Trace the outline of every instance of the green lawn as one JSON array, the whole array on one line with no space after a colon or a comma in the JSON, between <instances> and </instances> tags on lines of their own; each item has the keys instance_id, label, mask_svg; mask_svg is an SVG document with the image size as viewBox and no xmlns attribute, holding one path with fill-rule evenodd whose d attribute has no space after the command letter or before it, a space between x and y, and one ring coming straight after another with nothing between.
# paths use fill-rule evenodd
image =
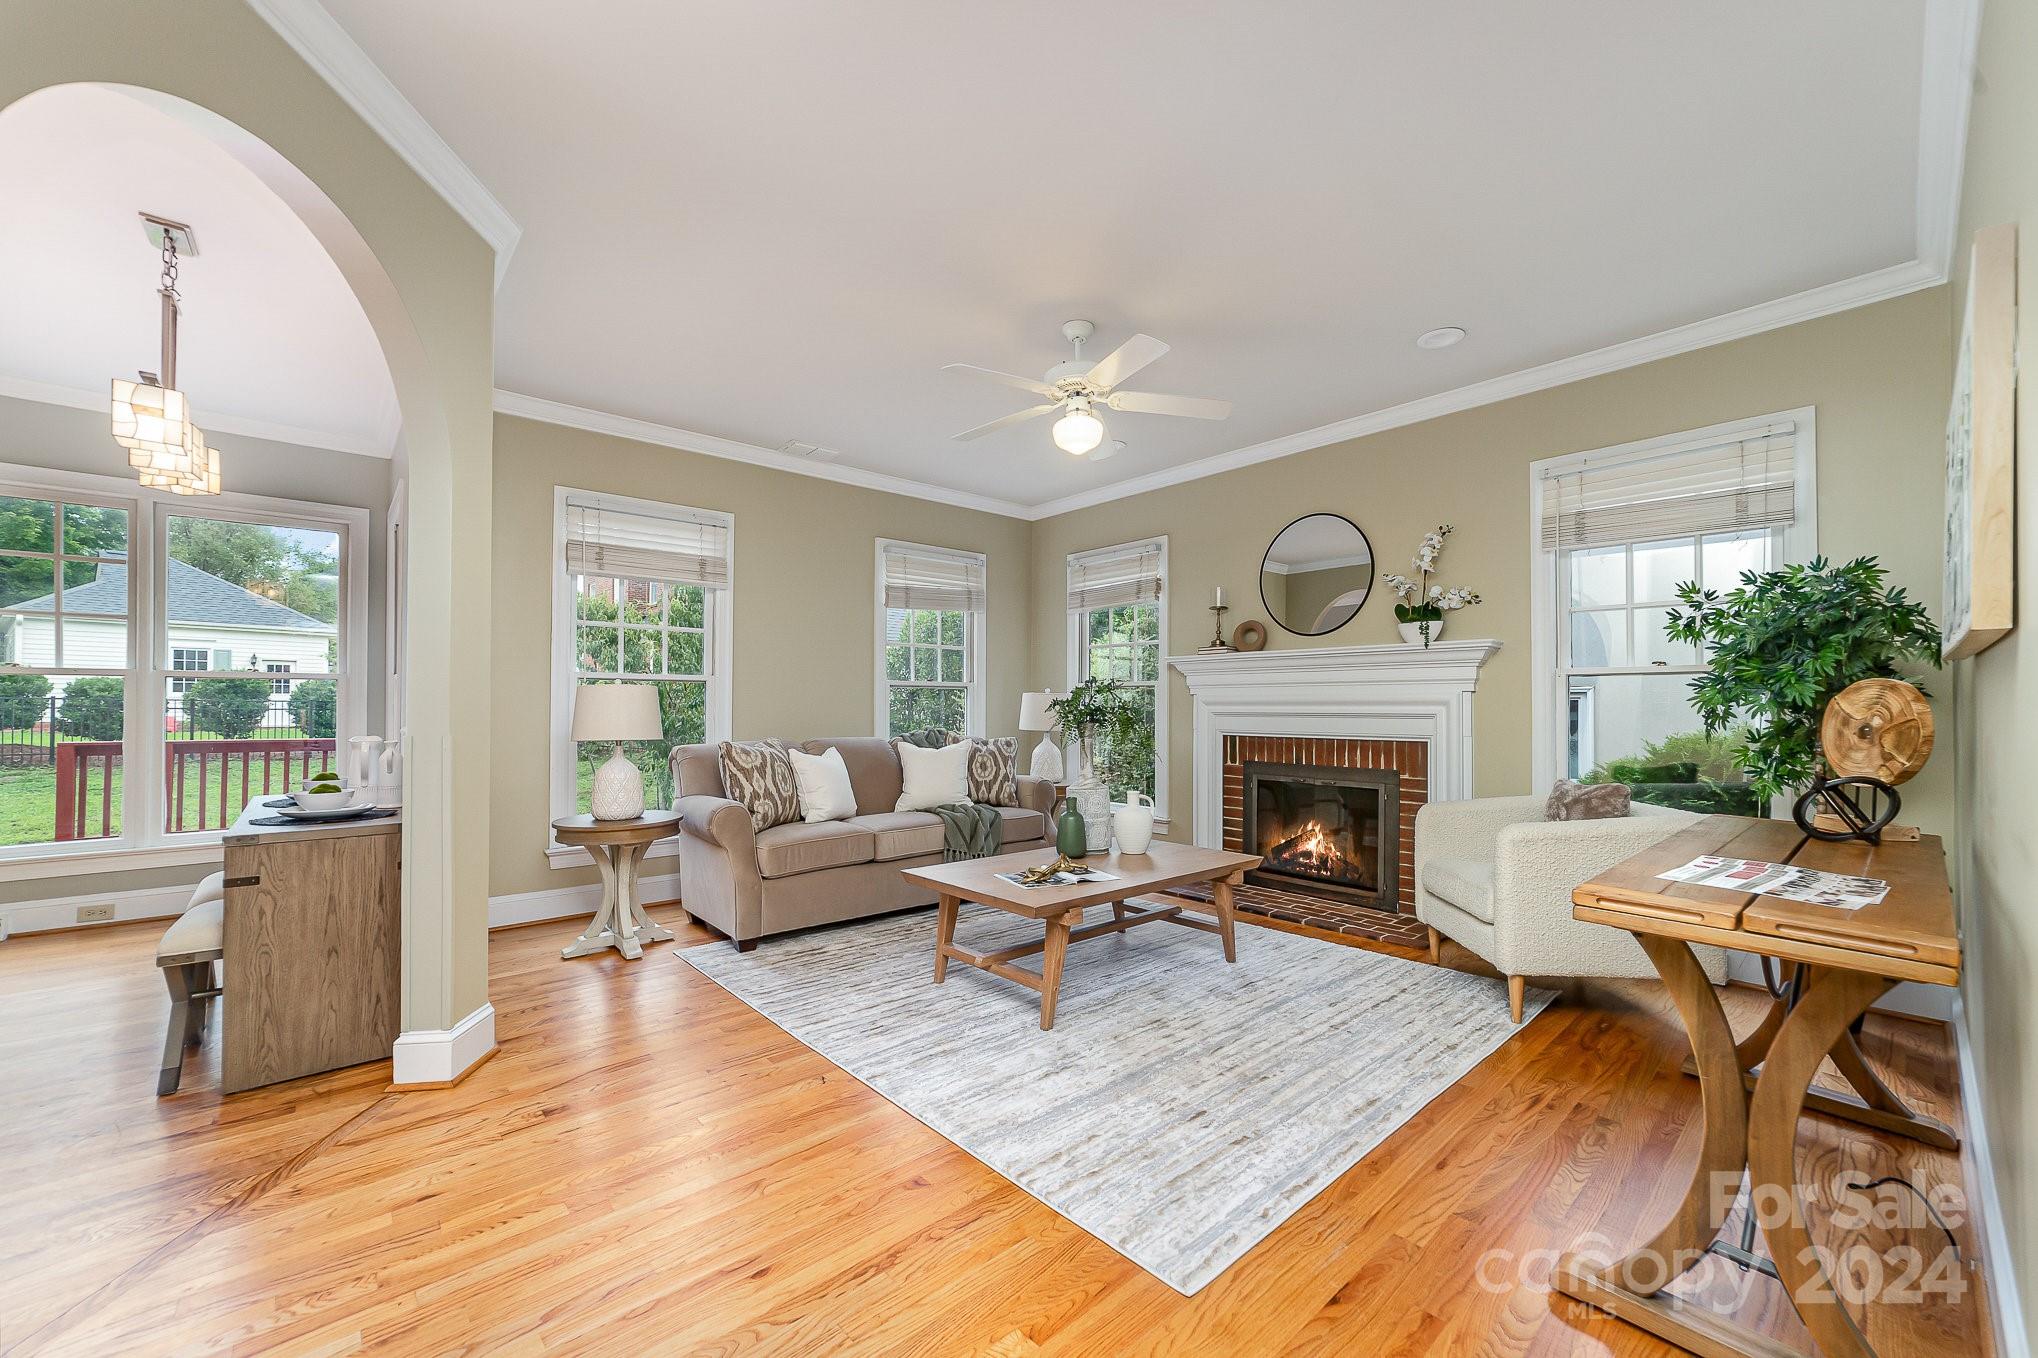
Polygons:
<instances>
[{"instance_id":1,"label":"green lawn","mask_svg":"<svg viewBox=\"0 0 2038 1358\"><path fill-rule=\"evenodd\" d=\"M0 846L48 842L55 838L56 772L52 765L0 767ZM184 830L220 827L220 765L217 759L206 760L203 771L195 758L184 763ZM249 766L251 789L243 785L239 758L229 757L226 770L226 805L230 814L237 813L250 797L263 794L261 761L251 760ZM104 766L94 760L84 767L79 799L88 808L86 830L89 836L98 837ZM120 833L124 765L115 765L112 774L111 833ZM281 762L274 766L272 792L278 796L286 790ZM206 823L202 828L197 821L201 781L205 787Z\"/></svg>"}]
</instances>

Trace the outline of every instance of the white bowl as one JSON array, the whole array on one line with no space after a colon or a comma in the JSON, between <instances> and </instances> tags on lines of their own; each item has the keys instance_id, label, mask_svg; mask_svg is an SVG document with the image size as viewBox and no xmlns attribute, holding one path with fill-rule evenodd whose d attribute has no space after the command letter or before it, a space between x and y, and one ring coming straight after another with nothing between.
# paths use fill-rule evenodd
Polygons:
<instances>
[{"instance_id":1,"label":"white bowl","mask_svg":"<svg viewBox=\"0 0 2038 1358\"><path fill-rule=\"evenodd\" d=\"M291 794L293 800L299 807L313 811L334 811L348 806L354 798L356 792L350 789L337 792L313 792L303 788Z\"/></svg>"}]
</instances>

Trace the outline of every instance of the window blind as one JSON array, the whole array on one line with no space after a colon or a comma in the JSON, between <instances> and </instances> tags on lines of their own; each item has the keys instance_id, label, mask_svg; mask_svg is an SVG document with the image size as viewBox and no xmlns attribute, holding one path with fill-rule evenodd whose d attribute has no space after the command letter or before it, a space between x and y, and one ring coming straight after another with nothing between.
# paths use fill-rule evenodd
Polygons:
<instances>
[{"instance_id":1,"label":"window blind","mask_svg":"<svg viewBox=\"0 0 2038 1358\"><path fill-rule=\"evenodd\" d=\"M1578 462L1545 474L1539 540L1545 549L1617 545L1705 533L1788 526L1796 520L1796 425L1789 422L1761 427L1724 440L1715 439L1633 457Z\"/></svg>"},{"instance_id":2,"label":"window blind","mask_svg":"<svg viewBox=\"0 0 2038 1358\"><path fill-rule=\"evenodd\" d=\"M981 612L986 608L986 570L983 558L943 553L901 545L886 545L883 551L883 605L888 609L922 609L942 611Z\"/></svg>"},{"instance_id":3,"label":"window blind","mask_svg":"<svg viewBox=\"0 0 2038 1358\"><path fill-rule=\"evenodd\" d=\"M569 500L567 507L565 565L574 574L623 577L713 588L726 588L730 579L728 524L717 520L684 516L684 510L667 516Z\"/></svg>"},{"instance_id":4,"label":"window blind","mask_svg":"<svg viewBox=\"0 0 2038 1358\"><path fill-rule=\"evenodd\" d=\"M1159 601L1163 585L1161 569L1162 555L1160 543L1146 543L1120 549L1069 557L1068 564L1068 611L1078 613L1097 608Z\"/></svg>"}]
</instances>

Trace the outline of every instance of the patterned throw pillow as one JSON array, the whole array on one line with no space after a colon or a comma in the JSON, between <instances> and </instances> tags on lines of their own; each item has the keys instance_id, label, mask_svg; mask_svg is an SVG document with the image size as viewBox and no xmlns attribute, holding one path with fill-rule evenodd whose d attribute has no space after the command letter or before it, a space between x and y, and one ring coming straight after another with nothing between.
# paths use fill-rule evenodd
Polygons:
<instances>
[{"instance_id":1,"label":"patterned throw pillow","mask_svg":"<svg viewBox=\"0 0 2038 1358\"><path fill-rule=\"evenodd\" d=\"M1014 806L1019 804L1016 786L1016 737L1007 737L989 740L972 739L967 771L970 801L997 806Z\"/></svg>"},{"instance_id":2,"label":"patterned throw pillow","mask_svg":"<svg viewBox=\"0 0 2038 1358\"><path fill-rule=\"evenodd\" d=\"M742 804L749 811L755 832L801 819L797 779L786 745L777 739L754 742L722 742L719 747L720 768L726 796Z\"/></svg>"},{"instance_id":3,"label":"patterned throw pillow","mask_svg":"<svg viewBox=\"0 0 2038 1358\"><path fill-rule=\"evenodd\" d=\"M1552 788L1546 802L1545 821L1573 821L1627 817L1630 813L1631 790L1623 783L1583 784L1561 779Z\"/></svg>"}]
</instances>

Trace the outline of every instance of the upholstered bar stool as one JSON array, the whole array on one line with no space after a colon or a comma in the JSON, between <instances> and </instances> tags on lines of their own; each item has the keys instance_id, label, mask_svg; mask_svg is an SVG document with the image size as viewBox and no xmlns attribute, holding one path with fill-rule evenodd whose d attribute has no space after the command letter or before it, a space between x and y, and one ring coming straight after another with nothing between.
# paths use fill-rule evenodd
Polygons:
<instances>
[{"instance_id":1,"label":"upholstered bar stool","mask_svg":"<svg viewBox=\"0 0 2038 1358\"><path fill-rule=\"evenodd\" d=\"M165 933L158 947L156 962L164 977L172 1001L158 1086L158 1097L175 1092L179 1087L184 1047L202 1042L211 1002L221 994L217 966L222 956L224 873L216 871L199 882L184 913Z\"/></svg>"}]
</instances>

